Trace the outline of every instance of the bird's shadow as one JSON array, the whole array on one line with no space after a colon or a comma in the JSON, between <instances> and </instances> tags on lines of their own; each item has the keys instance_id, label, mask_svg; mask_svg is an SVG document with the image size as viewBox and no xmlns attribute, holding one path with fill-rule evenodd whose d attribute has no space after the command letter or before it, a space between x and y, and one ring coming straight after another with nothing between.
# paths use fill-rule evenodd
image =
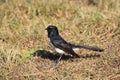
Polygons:
<instances>
[{"instance_id":1,"label":"bird's shadow","mask_svg":"<svg viewBox=\"0 0 120 80\"><path fill-rule=\"evenodd\" d=\"M44 50L38 50L36 51L31 55L39 57L46 59L54 60L58 60L60 56L59 54L54 54L48 51ZM95 54L89 55L91 54L88 54L84 55L80 55L79 59L80 58L99 58L101 56L99 54ZM61 60L65 60L74 59L75 57L69 55L65 55L63 54L61 58Z\"/></svg>"}]
</instances>

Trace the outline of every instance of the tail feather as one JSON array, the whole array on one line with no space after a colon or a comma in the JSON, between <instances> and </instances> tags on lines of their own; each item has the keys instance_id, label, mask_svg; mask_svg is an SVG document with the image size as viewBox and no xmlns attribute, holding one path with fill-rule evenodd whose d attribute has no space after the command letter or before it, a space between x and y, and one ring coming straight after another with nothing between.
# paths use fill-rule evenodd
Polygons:
<instances>
[{"instance_id":1,"label":"tail feather","mask_svg":"<svg viewBox=\"0 0 120 80\"><path fill-rule=\"evenodd\" d=\"M91 50L96 51L98 51L101 52L105 50L97 47L87 46L79 46L82 48Z\"/></svg>"},{"instance_id":2,"label":"tail feather","mask_svg":"<svg viewBox=\"0 0 120 80\"><path fill-rule=\"evenodd\" d=\"M82 48L91 50L100 52L104 51L104 49L96 47L88 46L82 46L76 45L78 46L73 46L77 48Z\"/></svg>"}]
</instances>

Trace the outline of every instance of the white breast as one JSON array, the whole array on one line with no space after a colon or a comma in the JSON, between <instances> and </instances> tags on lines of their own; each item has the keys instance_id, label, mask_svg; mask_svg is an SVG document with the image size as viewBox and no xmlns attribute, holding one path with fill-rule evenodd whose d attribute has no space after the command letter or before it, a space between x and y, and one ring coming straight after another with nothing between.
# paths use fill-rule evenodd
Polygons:
<instances>
[{"instance_id":1,"label":"white breast","mask_svg":"<svg viewBox=\"0 0 120 80\"><path fill-rule=\"evenodd\" d=\"M50 38L48 38L49 44L54 48L53 44L51 42Z\"/></svg>"}]
</instances>

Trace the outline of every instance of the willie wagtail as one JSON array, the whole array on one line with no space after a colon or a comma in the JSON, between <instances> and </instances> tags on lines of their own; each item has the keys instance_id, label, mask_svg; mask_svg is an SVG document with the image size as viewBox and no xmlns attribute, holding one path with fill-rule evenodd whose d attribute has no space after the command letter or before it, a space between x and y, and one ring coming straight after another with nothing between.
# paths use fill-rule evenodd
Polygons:
<instances>
[{"instance_id":1,"label":"willie wagtail","mask_svg":"<svg viewBox=\"0 0 120 80\"><path fill-rule=\"evenodd\" d=\"M76 45L66 42L59 34L57 27L53 25L49 25L46 29L48 33L48 38L50 45L54 48L56 52L62 54L67 53L73 56L74 57L79 57L79 55L74 52L74 51L82 48L91 50L101 52L104 50L96 47L88 46L84 46Z\"/></svg>"}]
</instances>

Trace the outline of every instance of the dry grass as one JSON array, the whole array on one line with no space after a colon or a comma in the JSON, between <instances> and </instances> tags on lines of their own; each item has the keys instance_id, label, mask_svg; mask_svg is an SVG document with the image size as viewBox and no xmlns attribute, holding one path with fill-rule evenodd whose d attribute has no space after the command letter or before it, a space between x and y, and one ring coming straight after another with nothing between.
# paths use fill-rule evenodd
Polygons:
<instances>
[{"instance_id":1,"label":"dry grass","mask_svg":"<svg viewBox=\"0 0 120 80\"><path fill-rule=\"evenodd\" d=\"M49 0L51 1L43 0L0 0L0 80L120 80L120 0L74 0ZM34 51L39 50L43 50L50 51L51 49L48 43L47 38L47 34L44 29L50 24L58 26L60 33L64 39L70 42L82 45L86 45L97 46L105 49L105 51L101 53L85 50L81 49L78 54L85 57L74 59L62 60L57 67L53 66L53 61L49 59L45 59L40 57L36 57L30 56ZM98 57L94 55L101 55Z\"/></svg>"}]
</instances>

